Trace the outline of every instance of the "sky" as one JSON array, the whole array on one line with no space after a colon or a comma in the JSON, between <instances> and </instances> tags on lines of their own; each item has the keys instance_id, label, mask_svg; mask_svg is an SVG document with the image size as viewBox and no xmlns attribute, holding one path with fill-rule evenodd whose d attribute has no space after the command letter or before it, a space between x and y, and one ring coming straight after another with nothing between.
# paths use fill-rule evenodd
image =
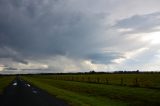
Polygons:
<instances>
[{"instance_id":1,"label":"sky","mask_svg":"<svg viewBox=\"0 0 160 106\"><path fill-rule=\"evenodd\" d=\"M0 0L0 73L23 73L54 72L81 72L93 70L98 71L105 71L109 72L123 70L127 70L160 71L160 0L33 0Z\"/></svg>"}]
</instances>

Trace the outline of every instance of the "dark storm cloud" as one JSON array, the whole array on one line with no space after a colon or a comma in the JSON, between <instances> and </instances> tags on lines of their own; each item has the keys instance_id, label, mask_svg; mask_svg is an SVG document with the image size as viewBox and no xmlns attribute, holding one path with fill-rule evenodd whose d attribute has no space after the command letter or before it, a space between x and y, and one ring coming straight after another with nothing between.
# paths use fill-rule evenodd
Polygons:
<instances>
[{"instance_id":1,"label":"dark storm cloud","mask_svg":"<svg viewBox=\"0 0 160 106\"><path fill-rule=\"evenodd\" d=\"M25 63L27 62L21 60L26 60L27 58L32 57L36 58L36 57L40 58L44 56L65 55L72 57L79 58L84 58L88 55L93 54L92 52L96 52L97 50L95 42L96 38L100 38L96 35L95 37L95 32L101 28L102 17L96 14L86 14L85 12L77 11L67 6L68 2L60 0L61 1L54 0L50 0L44 1L38 0L34 1L28 0L1 0L0 7L0 42L0 47L6 46L18 52L22 57L17 57L13 59L13 60Z\"/></svg>"}]
</instances>

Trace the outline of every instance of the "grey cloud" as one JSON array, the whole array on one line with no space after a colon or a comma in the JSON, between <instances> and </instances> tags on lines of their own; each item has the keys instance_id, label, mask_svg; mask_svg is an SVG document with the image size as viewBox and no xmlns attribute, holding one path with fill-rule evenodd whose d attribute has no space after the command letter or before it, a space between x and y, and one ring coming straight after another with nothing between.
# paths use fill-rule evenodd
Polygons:
<instances>
[{"instance_id":1,"label":"grey cloud","mask_svg":"<svg viewBox=\"0 0 160 106\"><path fill-rule=\"evenodd\" d=\"M88 58L91 59L92 63L97 64L111 64L112 62L112 60L119 58L125 58L123 55L123 53L113 52L106 52L104 53L98 53L89 55Z\"/></svg>"},{"instance_id":2,"label":"grey cloud","mask_svg":"<svg viewBox=\"0 0 160 106\"><path fill-rule=\"evenodd\" d=\"M27 61L23 59L18 57L14 57L13 59L12 57L13 61L14 61L24 64L28 64L28 62Z\"/></svg>"},{"instance_id":3,"label":"grey cloud","mask_svg":"<svg viewBox=\"0 0 160 106\"><path fill-rule=\"evenodd\" d=\"M155 13L148 14L142 15L135 15L131 17L118 21L116 25L115 26L115 27L120 28L130 28L134 30L132 31L130 31L134 33L139 32L153 31L155 27L160 26L160 20L159 22L160 17L160 13L158 12Z\"/></svg>"},{"instance_id":4,"label":"grey cloud","mask_svg":"<svg viewBox=\"0 0 160 106\"><path fill-rule=\"evenodd\" d=\"M122 19L122 18L117 18L122 12L125 13L125 11L121 11L119 15L119 9L114 10L114 6L118 7L119 3L117 1L122 3L120 5L123 7L125 3L118 0L114 1L112 0L108 1L104 0L99 1L95 0L92 1L92 6L90 0L81 0L77 1L71 0L10 0L0 0L0 48L2 49L0 52L0 58L11 58L15 62L26 64L31 61L34 60L33 64L37 59L37 63L41 61L51 57L62 56L70 58L66 63L70 60L77 60L77 66L84 60L89 60L96 64L104 64L108 65L115 59L119 58L123 58L123 54L129 50L141 48L145 45L137 41L137 38L131 39L128 38L128 35L124 36L120 33L114 31L119 28L132 28L136 32L144 31L149 30L156 26L160 25L158 17L160 16L160 13L156 13L143 15L135 15L136 11L135 10L131 17L124 19L124 16L129 13L123 14L123 20L118 21L118 23L111 28L108 15L112 15L112 10L117 11L115 15L113 12L113 20ZM105 48L112 52L104 52L103 49ZM53 59L50 63L54 61L59 61ZM74 62L69 62L70 64L74 64ZM63 63L61 60L58 64ZM54 67L51 68L54 69Z\"/></svg>"},{"instance_id":5,"label":"grey cloud","mask_svg":"<svg viewBox=\"0 0 160 106\"><path fill-rule=\"evenodd\" d=\"M25 60L24 59L21 55L22 54L20 54L14 50L10 48L6 47L2 47L1 49L0 47L0 58L11 58L13 61L24 64L28 64L29 63Z\"/></svg>"}]
</instances>

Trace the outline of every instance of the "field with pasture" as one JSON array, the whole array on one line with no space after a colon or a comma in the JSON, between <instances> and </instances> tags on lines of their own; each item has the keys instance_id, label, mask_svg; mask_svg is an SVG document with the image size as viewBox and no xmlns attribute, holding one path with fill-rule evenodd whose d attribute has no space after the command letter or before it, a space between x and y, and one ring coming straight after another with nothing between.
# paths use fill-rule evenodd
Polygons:
<instances>
[{"instance_id":1,"label":"field with pasture","mask_svg":"<svg viewBox=\"0 0 160 106\"><path fill-rule=\"evenodd\" d=\"M66 75L37 75L23 76L23 79L44 90L57 97L62 99L66 101L71 105L76 106L142 106L146 105L147 106L159 106L160 104L160 74L156 73L140 73L138 74L88 74Z\"/></svg>"},{"instance_id":2,"label":"field with pasture","mask_svg":"<svg viewBox=\"0 0 160 106\"><path fill-rule=\"evenodd\" d=\"M15 77L13 76L0 76L0 96L3 92L3 91L5 88L6 87L10 84Z\"/></svg>"}]
</instances>

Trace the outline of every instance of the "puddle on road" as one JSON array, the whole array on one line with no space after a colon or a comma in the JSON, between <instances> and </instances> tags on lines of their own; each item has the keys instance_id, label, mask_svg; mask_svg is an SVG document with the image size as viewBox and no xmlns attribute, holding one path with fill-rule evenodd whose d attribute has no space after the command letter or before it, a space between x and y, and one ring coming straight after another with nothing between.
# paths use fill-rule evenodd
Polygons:
<instances>
[{"instance_id":1,"label":"puddle on road","mask_svg":"<svg viewBox=\"0 0 160 106\"><path fill-rule=\"evenodd\" d=\"M37 91L33 90L32 92L36 94L37 94Z\"/></svg>"}]
</instances>

